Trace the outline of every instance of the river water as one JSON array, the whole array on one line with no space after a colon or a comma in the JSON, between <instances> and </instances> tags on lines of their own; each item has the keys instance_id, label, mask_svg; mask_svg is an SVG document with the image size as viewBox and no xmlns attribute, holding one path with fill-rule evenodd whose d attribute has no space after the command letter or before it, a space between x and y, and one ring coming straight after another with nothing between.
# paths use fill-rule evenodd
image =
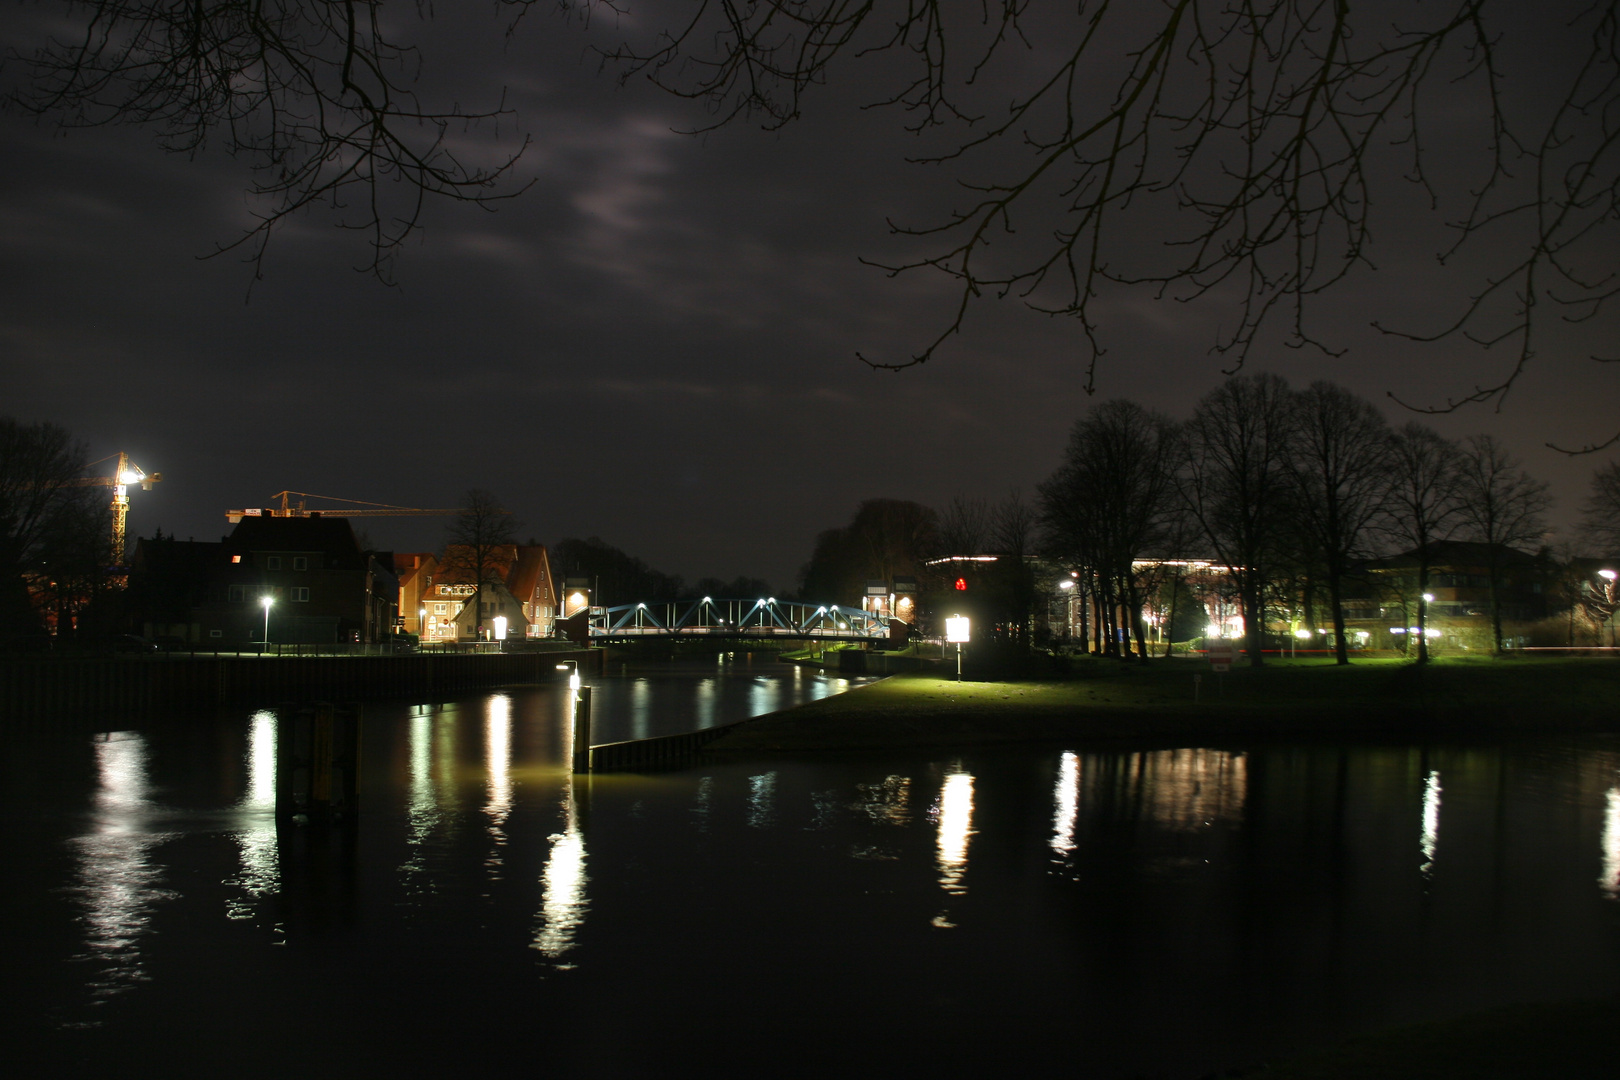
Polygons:
<instances>
[{"instance_id":1,"label":"river water","mask_svg":"<svg viewBox=\"0 0 1620 1080\"><path fill-rule=\"evenodd\" d=\"M1095 753L1068 747L749 759L650 775L567 776L566 692L560 685L366 710L362 812L352 833L278 824L272 811L276 717L259 712L9 731L4 754L6 1045L26 1074L243 1077L464 1075L494 1067L520 1075L964 1075L1055 1067L1072 1076L1189 1078L1257 1063L1359 1033L1511 1003L1620 994L1620 742L1555 740L1434 746L1214 748ZM735 663L704 669L611 672L597 683L602 740L715 722L841 689L810 672Z\"/></svg>"}]
</instances>

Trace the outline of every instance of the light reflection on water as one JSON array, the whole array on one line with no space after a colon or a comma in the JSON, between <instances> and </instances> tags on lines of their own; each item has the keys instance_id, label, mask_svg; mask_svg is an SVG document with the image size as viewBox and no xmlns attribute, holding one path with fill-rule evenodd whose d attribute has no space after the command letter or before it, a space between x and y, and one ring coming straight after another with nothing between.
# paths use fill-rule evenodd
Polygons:
<instances>
[{"instance_id":1,"label":"light reflection on water","mask_svg":"<svg viewBox=\"0 0 1620 1080\"><path fill-rule=\"evenodd\" d=\"M487 773L485 814L488 819L488 833L495 847L486 862L493 879L497 877L502 863L501 848L505 846L507 839L504 827L512 808L513 790L511 777L512 701L508 695L500 693L491 696L487 708L485 727L486 767Z\"/></svg>"},{"instance_id":2,"label":"light reflection on water","mask_svg":"<svg viewBox=\"0 0 1620 1080\"><path fill-rule=\"evenodd\" d=\"M153 853L173 835L154 828L158 808L150 798L146 738L138 732L111 732L94 742L98 786L92 798L92 813L87 831L73 840L76 880L72 888L83 908L81 917L85 930L83 950L72 959L91 964L93 970L84 983L94 998L104 998L121 993L149 978L143 959L141 940L150 930L154 907L179 895L161 886L166 872Z\"/></svg>"},{"instance_id":3,"label":"light reflection on water","mask_svg":"<svg viewBox=\"0 0 1620 1080\"><path fill-rule=\"evenodd\" d=\"M1419 870L1426 878L1432 876L1438 841L1442 787L1439 771L1432 770L1427 773L1424 785L1421 840L1420 844L1423 860Z\"/></svg>"},{"instance_id":4,"label":"light reflection on water","mask_svg":"<svg viewBox=\"0 0 1620 1080\"><path fill-rule=\"evenodd\" d=\"M1620 784L1609 789L1606 796L1607 803L1601 842L1602 850L1602 870L1599 881L1603 893L1611 900L1620 900Z\"/></svg>"},{"instance_id":5,"label":"light reflection on water","mask_svg":"<svg viewBox=\"0 0 1620 1080\"><path fill-rule=\"evenodd\" d=\"M296 862L288 839L318 834L274 822L275 717L266 712L227 721L217 754L193 746L206 726L110 736L75 746L94 766L95 785L63 794L75 806L71 874L55 888L80 919L73 950L17 962L17 979L33 980L68 956L87 962L78 987L108 1002L93 1013L135 1047L161 1041L115 1008L159 991L206 1029L229 1030L229 1002L206 959L223 942L286 1026L319 981L341 966L340 1000L354 1037L333 1052L346 1065L367 1062L380 1041L423 1050L432 1028L410 1029L408 1015L479 1015L498 1000L535 1019L533 1030L491 1026L491 1043L525 1053L534 1037L591 1050L607 1072L658 1071L599 1029L551 1019L570 1010L687 1033L723 1014L731 1031L771 1031L798 1045L835 1024L886 1069L902 1051L952 1042L969 1061L1006 1051L1009 1025L1075 1031L1100 1076L1195 1075L1254 1063L1281 1046L1515 1000L1620 993L1620 790L1618 753L1333 748L1086 753L1068 749L715 762L666 774L568 777L566 696L545 686L435 706L367 711L353 932L316 940L313 919L290 921L281 965L259 960L268 939L241 934L290 884L336 873L315 844ZM752 674L730 684L712 672L686 683L693 699L759 700ZM1164 1015L1175 1015L1185 1039L1155 1040ZM1421 805L1422 861L1410 859L1416 806ZM1443 774L1448 848L1437 860ZM455 978L421 977L445 957L453 958ZM163 953L145 947L160 909ZM208 768L162 768L161 761L207 762ZM221 918L218 882L234 888Z\"/></svg>"},{"instance_id":6,"label":"light reflection on water","mask_svg":"<svg viewBox=\"0 0 1620 1080\"><path fill-rule=\"evenodd\" d=\"M240 872L226 883L242 889L241 895L226 900L226 915L233 920L252 920L261 901L276 894L280 886L280 870L274 814L276 798L276 716L270 711L258 711L251 718L246 760L247 789L236 807L243 827L236 833L240 862Z\"/></svg>"},{"instance_id":7,"label":"light reflection on water","mask_svg":"<svg viewBox=\"0 0 1620 1080\"><path fill-rule=\"evenodd\" d=\"M580 825L574 785L570 784L564 789L563 806L566 824L564 832L549 836L550 849L541 878L542 899L533 946L549 959L558 959L575 946L577 932L583 924L587 909L585 887L587 883L585 842Z\"/></svg>"}]
</instances>

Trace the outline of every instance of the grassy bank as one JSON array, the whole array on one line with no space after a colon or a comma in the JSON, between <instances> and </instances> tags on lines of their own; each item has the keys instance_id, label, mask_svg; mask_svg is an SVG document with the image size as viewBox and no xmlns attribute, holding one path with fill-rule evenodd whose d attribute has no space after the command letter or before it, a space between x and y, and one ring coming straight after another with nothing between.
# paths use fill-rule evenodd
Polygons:
<instances>
[{"instance_id":1,"label":"grassy bank","mask_svg":"<svg viewBox=\"0 0 1620 1080\"><path fill-rule=\"evenodd\" d=\"M1224 674L1211 673L1206 662L1190 659L1128 664L1099 660L1083 663L1069 679L959 683L924 673L903 675L745 724L708 746L715 751L870 749L1084 739L1090 741L1145 740L1149 741L1341 738L1352 735L1401 738L1490 733L1620 730L1620 661L1604 659L1494 659L1470 657L1438 660L1424 667L1400 660L1364 660L1342 668L1324 660L1274 661L1257 671L1242 666Z\"/></svg>"},{"instance_id":2,"label":"grassy bank","mask_svg":"<svg viewBox=\"0 0 1620 1080\"><path fill-rule=\"evenodd\" d=\"M1356 1039L1270 1067L1230 1073L1252 1080L1438 1080L1519 1080L1536 1076L1572 1080L1614 1076L1620 1048L1620 1006L1613 1002L1565 1002L1514 1006Z\"/></svg>"}]
</instances>

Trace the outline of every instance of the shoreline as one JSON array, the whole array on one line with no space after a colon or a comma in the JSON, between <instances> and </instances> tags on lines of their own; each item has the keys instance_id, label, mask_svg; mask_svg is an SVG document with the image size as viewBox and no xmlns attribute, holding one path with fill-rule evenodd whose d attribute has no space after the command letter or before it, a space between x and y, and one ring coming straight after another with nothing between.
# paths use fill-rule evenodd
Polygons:
<instances>
[{"instance_id":1,"label":"shoreline","mask_svg":"<svg viewBox=\"0 0 1620 1080\"><path fill-rule=\"evenodd\" d=\"M1072 678L958 682L922 673L900 674L814 702L739 723L704 747L705 754L780 752L855 752L1063 742L1096 744L1233 743L1412 739L1620 734L1620 663L1610 659L1502 660L1467 658L1421 666L1405 662L1364 662L1344 667L1316 662L1275 663L1216 676L1200 661L1161 661L1144 667L1096 660Z\"/></svg>"}]
</instances>

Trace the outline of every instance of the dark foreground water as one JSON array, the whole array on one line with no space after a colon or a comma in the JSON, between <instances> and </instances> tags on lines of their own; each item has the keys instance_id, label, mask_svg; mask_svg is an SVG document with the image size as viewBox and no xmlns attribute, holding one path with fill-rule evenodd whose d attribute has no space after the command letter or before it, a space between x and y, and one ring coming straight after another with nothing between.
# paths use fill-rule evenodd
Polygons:
<instances>
[{"instance_id":1,"label":"dark foreground water","mask_svg":"<svg viewBox=\"0 0 1620 1080\"><path fill-rule=\"evenodd\" d=\"M1620 994L1620 745L1558 741L1447 747L1206 749L1094 754L1057 749L749 761L574 781L563 770L562 690L548 687L421 707L379 706L367 712L363 814L353 833L278 825L272 812L275 718L267 713L6 733L3 804L6 1059L30 1075L270 1077L575 1076L1023 1074L1036 1066L1082 1077L1200 1077L1361 1032L1509 1003ZM608 681L607 698L661 702L647 724L709 701L722 718L768 674L744 672L701 689L702 675ZM770 695L827 692L789 671Z\"/></svg>"}]
</instances>

